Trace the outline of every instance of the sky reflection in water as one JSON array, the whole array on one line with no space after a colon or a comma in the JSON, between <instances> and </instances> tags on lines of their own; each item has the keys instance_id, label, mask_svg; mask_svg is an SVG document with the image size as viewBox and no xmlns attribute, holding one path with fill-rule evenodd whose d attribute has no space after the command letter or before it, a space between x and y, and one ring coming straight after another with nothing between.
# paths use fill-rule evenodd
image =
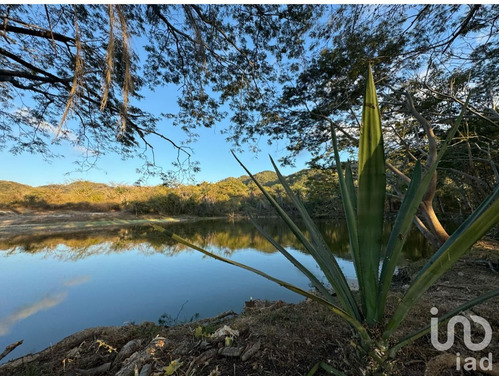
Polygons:
<instances>
[{"instance_id":1,"label":"sky reflection in water","mask_svg":"<svg viewBox=\"0 0 500 376\"><path fill-rule=\"evenodd\" d=\"M0 301L0 349L22 338L25 342L2 361L40 350L79 330L94 326L119 325L129 322L156 321L164 313L186 321L196 314L202 317L210 317L227 310L240 311L248 298L299 302L302 297L256 275L210 258L171 242L159 226L146 226L110 232L44 236L0 240L0 285L9 287L2 289ZM194 223L173 225L169 228L183 237L216 253L253 267L303 288L309 289L309 281L255 231L249 222L203 221ZM349 282L355 284L354 267L348 259L347 234L343 225L319 224L331 248L338 251L338 261ZM293 236L277 221L262 221L267 231L309 269L319 276L319 270L313 259L300 248ZM422 249L424 243L417 238L408 249L411 258L415 258L415 249Z\"/></svg>"}]
</instances>

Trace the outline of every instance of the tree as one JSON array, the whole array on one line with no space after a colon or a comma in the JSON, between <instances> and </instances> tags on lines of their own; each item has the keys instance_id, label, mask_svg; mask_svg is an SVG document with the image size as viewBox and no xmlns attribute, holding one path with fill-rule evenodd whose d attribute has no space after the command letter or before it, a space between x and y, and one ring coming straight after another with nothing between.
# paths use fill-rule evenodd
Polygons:
<instances>
[{"instance_id":1,"label":"tree","mask_svg":"<svg viewBox=\"0 0 500 376\"><path fill-rule=\"evenodd\" d=\"M191 162L189 147L169 138L169 130L163 126L164 122L182 126L190 138L195 137L195 127L212 126L224 116L220 105L231 99L231 107L236 105L238 94L248 88L245 101L255 97L264 98L270 89L264 84L276 75L266 54L296 56L302 47L301 36L309 27L317 8L309 5L235 5L231 6L189 5L0 5L0 16L2 20L0 44L0 130L3 134L1 147L8 146L13 153L32 152L52 157L51 142L68 141L87 150L84 164L90 165L103 153L118 152L125 156L141 156L145 159L144 172L154 172L156 167L150 139L158 137L168 142L179 151L176 167ZM159 117L141 110L141 89L147 85L150 89L167 84L179 86L181 94L177 99L180 110L178 114L163 114ZM146 35L148 42L143 53L131 49L130 40ZM289 41L295 41L293 49L283 49Z\"/></svg>"},{"instance_id":2,"label":"tree","mask_svg":"<svg viewBox=\"0 0 500 376\"><path fill-rule=\"evenodd\" d=\"M384 130L389 169L405 182L409 181L406 171L419 159L428 168L436 158L439 143L464 104L468 91L470 95L466 123L480 125L474 128L485 133L476 136L483 142L481 155L470 156L477 163L482 159L483 169L488 171L487 176L497 177L498 125L498 6L467 5L437 6L432 5L412 6L397 5L381 6L341 6L333 10L329 22L321 25L313 34L316 39L310 45L314 55L301 71L290 75L281 95L270 101L260 119L244 129L250 134L266 135L273 139L287 139L290 155L282 161L288 163L301 151L308 150L316 156L313 163L331 154L329 129L332 123L339 134L340 147L350 151L358 142L360 123L355 114L360 112L363 85L361 77L369 61L375 64L376 80L387 89L381 93ZM435 175L421 204L420 216L415 219L416 224L437 249L449 236L435 214L433 205L439 176ZM447 154L460 152L454 147ZM393 193L400 196L402 192L397 190ZM331 164L331 159L326 158L326 164ZM289 71L294 72L292 63ZM486 149L490 155L485 158Z\"/></svg>"},{"instance_id":3,"label":"tree","mask_svg":"<svg viewBox=\"0 0 500 376\"><path fill-rule=\"evenodd\" d=\"M8 144L14 153L29 151L50 154L50 142L57 133L56 143L66 140L86 148L89 164L102 153L116 152L145 158L144 173L154 172L156 167L150 139L157 137L171 143L179 152L176 164L180 168L189 158L189 146L170 139L165 123L182 127L192 141L198 127L211 127L228 116L232 122L224 131L237 148L264 135L273 139L287 139L289 154L281 162L293 163L294 157L303 150L309 150L317 158L332 154L329 145L331 122L339 133L339 146L348 151L354 149L360 128L355 115L360 109L363 86L361 77L369 61L374 63L376 80L386 89L381 93L389 168L405 182L406 174L418 159L429 165L450 122L459 112L469 90L470 96L466 120L480 144L473 145L470 131L450 153L468 153L466 171L469 187L482 185L473 170L493 171L492 176L498 176L498 143L495 136L498 131L498 5L468 5L129 5L0 5L3 22L0 56L0 93L2 98L0 125L4 147ZM178 113L155 115L142 111L139 101L142 87L156 88L160 85L174 85L179 88ZM440 179L436 176L421 207L424 221L416 222L436 245L447 237L434 212L433 203ZM131 51L129 40L140 37L146 40L145 53ZM166 180L176 180L172 175L163 175ZM19 105L20 96L26 105Z\"/></svg>"}]
</instances>

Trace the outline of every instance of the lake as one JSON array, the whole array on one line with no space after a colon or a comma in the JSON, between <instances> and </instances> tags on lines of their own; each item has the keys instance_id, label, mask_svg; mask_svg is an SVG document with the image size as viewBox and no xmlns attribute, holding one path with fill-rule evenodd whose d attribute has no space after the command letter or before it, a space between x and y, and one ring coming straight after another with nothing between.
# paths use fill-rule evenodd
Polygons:
<instances>
[{"instance_id":1,"label":"lake","mask_svg":"<svg viewBox=\"0 0 500 376\"><path fill-rule=\"evenodd\" d=\"M283 300L287 302L300 302L302 297L252 273L213 259L171 241L164 232L165 228L210 251L256 268L303 288L310 289L308 280L265 240L248 221L204 220L196 222L130 227L113 231L93 231L85 233L0 239L0 351L10 344L21 339L25 342L1 362L43 349L77 331L94 326L122 325L128 322L157 321L162 315L170 322L184 322L196 317L202 318L213 316L228 310L241 311L246 300L253 299ZM318 225L351 285L356 285L354 268L349 255L346 225L321 220ZM297 243L293 235L279 219L263 219L259 221L267 232L313 272L319 276L319 269L313 259ZM421 235L415 231L410 234L401 262L427 257L431 251ZM385 234L389 235L390 225L386 225Z\"/></svg>"}]
</instances>

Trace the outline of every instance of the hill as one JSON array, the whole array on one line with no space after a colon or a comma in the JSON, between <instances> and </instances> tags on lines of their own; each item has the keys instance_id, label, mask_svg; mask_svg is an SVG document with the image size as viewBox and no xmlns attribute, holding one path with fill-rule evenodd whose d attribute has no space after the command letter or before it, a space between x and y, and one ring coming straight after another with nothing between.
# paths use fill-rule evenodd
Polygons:
<instances>
[{"instance_id":1,"label":"hill","mask_svg":"<svg viewBox=\"0 0 500 376\"><path fill-rule=\"evenodd\" d=\"M35 187L7 181L0 181L0 209L21 210L62 210L105 211L126 210L136 214L151 213L174 215L183 215L215 216L248 212L267 214L272 210L257 187L249 176L244 175L237 178L230 177L215 183L204 182L194 185L182 185L177 187L155 186L145 186L109 185L87 181L77 181L67 184L57 184ZM317 187L325 186L322 182L332 181L333 174L318 170L303 170L285 177L285 178L294 191L304 198L309 206L328 206L333 200L331 185L324 191L318 191ZM289 203L274 171L263 171L254 175L259 182L286 207Z\"/></svg>"}]
</instances>

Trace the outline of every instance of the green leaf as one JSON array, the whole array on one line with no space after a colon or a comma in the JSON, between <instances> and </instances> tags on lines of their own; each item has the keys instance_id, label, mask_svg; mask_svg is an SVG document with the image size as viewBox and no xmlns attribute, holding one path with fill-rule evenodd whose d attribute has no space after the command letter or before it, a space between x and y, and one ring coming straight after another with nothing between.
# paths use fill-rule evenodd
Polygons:
<instances>
[{"instance_id":1,"label":"green leaf","mask_svg":"<svg viewBox=\"0 0 500 376\"><path fill-rule=\"evenodd\" d=\"M177 372L177 371L183 364L184 363L180 362L180 358L173 361L168 365L170 366L163 367L164 373L165 376L169 376L172 375Z\"/></svg>"},{"instance_id":2,"label":"green leaf","mask_svg":"<svg viewBox=\"0 0 500 376\"><path fill-rule=\"evenodd\" d=\"M274 160L270 158L273 166L280 182L283 186L288 196L292 201L299 212L311 237L314 252L312 255L331 284L346 309L354 316L360 319L359 310L353 295L341 270L333 253L328 246L313 220L312 220L303 204L293 192L275 164Z\"/></svg>"},{"instance_id":3,"label":"green leaf","mask_svg":"<svg viewBox=\"0 0 500 376\"><path fill-rule=\"evenodd\" d=\"M354 190L349 188L350 183L347 183L342 170L341 165L335 129L332 122L331 127L332 144L334 151L334 155L339 182L344 212L345 213L348 230L351 254L354 261L354 265L358 279L361 274L361 272L359 268L360 264L359 262L360 258L358 236L357 218L355 201L356 202L355 194Z\"/></svg>"},{"instance_id":4,"label":"green leaf","mask_svg":"<svg viewBox=\"0 0 500 376\"><path fill-rule=\"evenodd\" d=\"M386 252L380 276L379 295L379 304L378 317L380 321L384 314L387 295L389 291L391 282L397 265L398 260L400 255L408 233L411 228L412 223L421 201L421 197L417 196L418 189L421 181L421 165L417 161L410 184L405 194L403 201L399 210L386 248Z\"/></svg>"},{"instance_id":5,"label":"green leaf","mask_svg":"<svg viewBox=\"0 0 500 376\"><path fill-rule=\"evenodd\" d=\"M368 78L363 108L361 130L359 145L358 176L358 191L357 210L359 245L360 250L359 269L361 273L358 277L364 312L368 325L376 324L378 306L377 302L378 294L378 272L382 242L386 188L385 162L382 132L380 115L373 76L370 65L368 72Z\"/></svg>"},{"instance_id":6,"label":"green leaf","mask_svg":"<svg viewBox=\"0 0 500 376\"><path fill-rule=\"evenodd\" d=\"M252 272L261 276L286 288L303 296L326 306L333 312L349 323L359 333L364 344L370 344L371 340L365 328L357 319L341 308L329 302L323 298L310 292L304 290L287 282L273 277L259 270L224 257L217 255L197 246L169 231L165 231L166 234L176 241L217 260L222 261L229 264Z\"/></svg>"},{"instance_id":7,"label":"green leaf","mask_svg":"<svg viewBox=\"0 0 500 376\"><path fill-rule=\"evenodd\" d=\"M415 278L399 305L386 328L383 335L383 339L388 339L398 327L410 309L414 306L425 291L455 263L472 245L489 231L494 225L498 223L499 216L498 209L499 202L497 189L470 217L443 245L429 261Z\"/></svg>"},{"instance_id":8,"label":"green leaf","mask_svg":"<svg viewBox=\"0 0 500 376\"><path fill-rule=\"evenodd\" d=\"M388 243L382 271L380 278L381 284L379 288L379 309L378 314L379 320L383 317L385 306L386 298L395 269L397 260L404 244L404 242L411 228L411 224L421 202L423 197L427 191L429 184L440 161L452 140L460 125L468 105L469 96L462 108L460 113L453 126L448 132L446 140L442 145L436 159L429 167L420 180L420 163L417 162L410 184L399 212Z\"/></svg>"},{"instance_id":9,"label":"green leaf","mask_svg":"<svg viewBox=\"0 0 500 376\"><path fill-rule=\"evenodd\" d=\"M323 262L323 260L318 254L317 250L305 236L294 222L280 206L276 201L262 186L253 175L233 153L234 157L243 168L258 187L276 211L278 215L282 218L297 238L304 246L307 251L314 257L325 274L326 277L336 291L343 292L347 290L340 288L338 277L339 279L338 273L336 276L334 269L336 265ZM359 314L357 314L357 305L356 309L350 304L348 298L344 295L338 294L339 298L348 312L355 317L359 319ZM343 278L342 274L339 275Z\"/></svg>"},{"instance_id":10,"label":"green leaf","mask_svg":"<svg viewBox=\"0 0 500 376\"><path fill-rule=\"evenodd\" d=\"M311 272L302 264L280 245L266 232L262 228L250 215L248 216L255 227L265 238L297 268L311 281L312 285L316 288L323 298L324 298L333 304L335 303L331 294L312 272Z\"/></svg>"}]
</instances>

